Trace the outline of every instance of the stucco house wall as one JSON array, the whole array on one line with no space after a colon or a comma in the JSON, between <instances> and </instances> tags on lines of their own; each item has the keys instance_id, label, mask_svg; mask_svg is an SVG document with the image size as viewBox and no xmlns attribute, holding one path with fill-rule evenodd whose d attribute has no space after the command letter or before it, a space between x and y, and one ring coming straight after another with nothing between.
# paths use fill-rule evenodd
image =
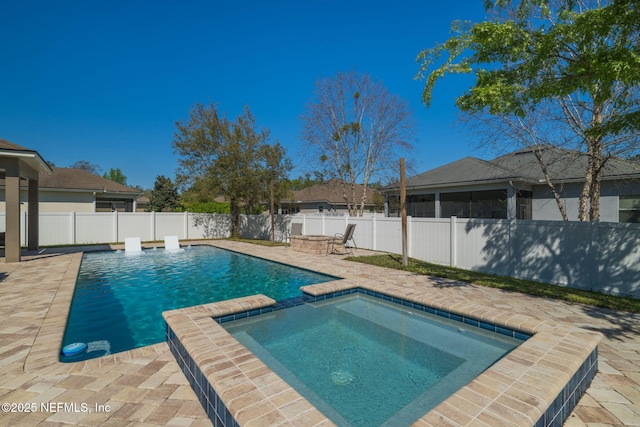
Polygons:
<instances>
[{"instance_id":1,"label":"stucco house wall","mask_svg":"<svg viewBox=\"0 0 640 427\"><path fill-rule=\"evenodd\" d=\"M82 170L70 168L58 168L52 167L53 174L41 178L38 191L39 195L39 212L109 212L115 210L122 212L135 212L137 207L136 199L142 195L141 191L109 180ZM21 211L26 212L28 207L27 187L21 189ZM0 211L6 211L4 186L0 181Z\"/></svg>"},{"instance_id":2,"label":"stucco house wall","mask_svg":"<svg viewBox=\"0 0 640 427\"><path fill-rule=\"evenodd\" d=\"M39 212L94 212L94 202L95 198L92 194L67 192L68 193L45 191L47 190L39 190ZM26 212L28 207L28 195L26 191L22 190L20 195L21 203L21 212ZM0 211L6 211L4 196L4 192L0 192Z\"/></svg>"},{"instance_id":3,"label":"stucco house wall","mask_svg":"<svg viewBox=\"0 0 640 427\"><path fill-rule=\"evenodd\" d=\"M640 194L640 182L621 181L604 181L601 186L600 209L600 221L607 222L619 222L620 196L628 196ZM547 186L535 186L533 192L533 220L562 220L560 212L551 192ZM579 196L582 189L582 184L565 184L562 188L562 200L565 206L569 220L578 220L579 202Z\"/></svg>"}]
</instances>

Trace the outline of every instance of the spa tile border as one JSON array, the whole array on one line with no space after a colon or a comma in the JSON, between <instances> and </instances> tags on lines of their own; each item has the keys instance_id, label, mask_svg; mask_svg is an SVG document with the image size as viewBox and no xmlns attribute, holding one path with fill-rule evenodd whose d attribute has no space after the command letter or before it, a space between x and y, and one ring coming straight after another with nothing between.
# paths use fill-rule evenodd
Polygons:
<instances>
[{"instance_id":1,"label":"spa tile border","mask_svg":"<svg viewBox=\"0 0 640 427\"><path fill-rule=\"evenodd\" d=\"M213 317L223 318L228 315L242 313L269 312L275 301L262 294L248 297L164 312L163 315L167 323L167 342L171 351L214 426L219 427L282 425L328 426L334 425L319 411L247 349L224 330L220 325L213 321ZM242 319L247 315L240 314Z\"/></svg>"},{"instance_id":2,"label":"spa tile border","mask_svg":"<svg viewBox=\"0 0 640 427\"><path fill-rule=\"evenodd\" d=\"M219 324L306 303L360 292L368 295L507 335L528 340L416 422L416 426L435 426L444 423L484 426L507 424L517 426L561 426L590 383L597 370L597 348L601 335L567 325L555 324L499 310L492 310L482 318L480 308L472 303L458 303L454 301L441 301L417 293L403 296L402 289L387 289L383 292L373 287L350 285L342 281L304 287L302 296L278 302L260 295L162 313L167 321L167 339L171 350L215 426L260 425L266 423L300 424L300 417L307 417L303 425L333 425L322 414L225 331ZM235 363L228 356L218 355L223 362L201 364L201 353L215 353L220 344L232 346L231 356L239 352L241 363ZM280 391L274 395L261 382L249 380L253 375L244 368L248 366L270 378ZM283 403L278 397L283 393L290 397ZM221 371L214 366L223 366ZM295 407L295 411L284 410Z\"/></svg>"},{"instance_id":3,"label":"spa tile border","mask_svg":"<svg viewBox=\"0 0 640 427\"><path fill-rule=\"evenodd\" d=\"M220 317L214 317L215 322L222 324L231 321L238 320L257 315L303 304L359 293L397 304L402 306L463 323L467 325L521 340L528 340L532 335L518 330L498 325L475 318L457 314L443 309L438 309L419 303L412 302L404 299L357 287L321 295L316 296L304 293L302 297L296 297L278 301L271 307L237 313Z\"/></svg>"}]
</instances>

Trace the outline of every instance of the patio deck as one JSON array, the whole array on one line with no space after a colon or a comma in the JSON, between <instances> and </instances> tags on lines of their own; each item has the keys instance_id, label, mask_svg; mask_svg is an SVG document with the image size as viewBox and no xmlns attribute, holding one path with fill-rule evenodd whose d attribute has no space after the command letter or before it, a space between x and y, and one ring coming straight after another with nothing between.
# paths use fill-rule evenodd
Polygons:
<instances>
[{"instance_id":1,"label":"patio deck","mask_svg":"<svg viewBox=\"0 0 640 427\"><path fill-rule=\"evenodd\" d=\"M78 247L57 250L48 249L39 255L25 255L22 263L0 265L0 402L12 404L22 412L0 412L0 425L25 426L90 425L137 426L171 425L180 426L207 426L212 425L165 343L74 364L59 363L57 356L81 256ZM640 426L640 316L529 296L471 285L455 285L447 281L343 261L338 256L308 255L284 247L270 248L229 241L212 241L211 244L294 265L357 280L374 280L380 284L436 287L443 298L459 301L463 299L487 306L555 322L565 322L604 334L599 347L599 371L589 389L565 424L570 427L585 426ZM19 404L36 404L37 411L27 413ZM40 403L49 404L49 410L43 411Z\"/></svg>"}]
</instances>

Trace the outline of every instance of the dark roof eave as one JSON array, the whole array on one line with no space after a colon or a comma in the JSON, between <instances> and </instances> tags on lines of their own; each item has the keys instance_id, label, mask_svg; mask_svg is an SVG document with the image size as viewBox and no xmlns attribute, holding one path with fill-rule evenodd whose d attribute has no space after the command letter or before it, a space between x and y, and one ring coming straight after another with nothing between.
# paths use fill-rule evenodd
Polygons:
<instances>
[{"instance_id":1,"label":"dark roof eave","mask_svg":"<svg viewBox=\"0 0 640 427\"><path fill-rule=\"evenodd\" d=\"M499 184L503 183L508 184L510 181L527 184L538 184L538 181L521 177L515 177L483 180L471 181L463 181L443 183L418 184L406 186L407 190L412 189L450 188L457 187L472 186L492 184ZM382 191L398 190L400 188L399 184L394 186L387 186Z\"/></svg>"},{"instance_id":2,"label":"dark roof eave","mask_svg":"<svg viewBox=\"0 0 640 427\"><path fill-rule=\"evenodd\" d=\"M493 180L469 181L465 181L445 183L433 183L425 185L418 184L406 186L407 190L414 190L423 189L425 190L439 188L448 188L491 184L508 183L511 181L525 184L536 185L541 185L547 182L543 179L535 180L518 177L511 178L505 178ZM602 177L602 181L629 180L640 180L640 174L634 174L632 175L626 174L624 175L610 175ZM554 183L560 184L577 183L584 182L584 177L578 177L574 178L567 178L554 181ZM397 191L401 187L398 185L390 185L381 190L382 192L391 191Z\"/></svg>"},{"instance_id":3,"label":"dark roof eave","mask_svg":"<svg viewBox=\"0 0 640 427\"><path fill-rule=\"evenodd\" d=\"M53 172L50 166L46 162L39 154L37 151L31 150L14 150L0 149L0 157L10 157L19 158L26 163L32 168L39 173L51 174Z\"/></svg>"}]
</instances>

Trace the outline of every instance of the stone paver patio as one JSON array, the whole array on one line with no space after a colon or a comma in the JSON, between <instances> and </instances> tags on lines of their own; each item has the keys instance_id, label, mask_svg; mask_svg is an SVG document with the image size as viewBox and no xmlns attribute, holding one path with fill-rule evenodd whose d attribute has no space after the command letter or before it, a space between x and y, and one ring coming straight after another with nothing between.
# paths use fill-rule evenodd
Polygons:
<instances>
[{"instance_id":1,"label":"stone paver patio","mask_svg":"<svg viewBox=\"0 0 640 427\"><path fill-rule=\"evenodd\" d=\"M24 255L22 263L0 265L0 403L7 404L18 412L0 412L0 426L110 425L117 426L211 426L210 422L165 343L74 364L61 364L57 358L81 255L80 248L45 249L41 254ZM318 271L355 279L372 280L397 286L404 283L414 286L437 287L443 298L464 299L490 307L504 309L545 320L568 323L604 334L599 349L599 371L589 389L565 424L570 427L589 426L640 426L640 315L625 313L534 297L466 284L462 284L344 261L338 256L310 255L293 251L286 247L270 248L229 241L212 241L211 244ZM106 246L91 249L110 249Z\"/></svg>"}]
</instances>

